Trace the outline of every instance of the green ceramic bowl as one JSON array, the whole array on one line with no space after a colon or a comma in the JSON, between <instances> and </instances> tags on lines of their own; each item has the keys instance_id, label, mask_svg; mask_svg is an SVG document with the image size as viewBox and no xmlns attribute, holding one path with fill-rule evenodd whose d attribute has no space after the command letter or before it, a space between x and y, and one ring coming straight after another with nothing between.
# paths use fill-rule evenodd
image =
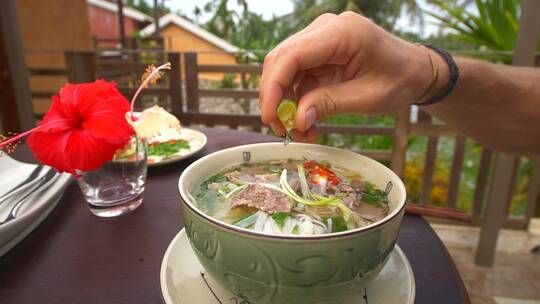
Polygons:
<instances>
[{"instance_id":1,"label":"green ceramic bowl","mask_svg":"<svg viewBox=\"0 0 540 304\"><path fill-rule=\"evenodd\" d=\"M319 145L293 143L286 146L281 143L263 143L236 147L213 153L194 162L182 173L179 182L185 228L193 249L204 268L219 284L252 303L347 303L364 291L363 287L380 272L394 247L403 216L406 193L403 183L393 172L383 165L367 157L345 150ZM289 158L300 159L305 158L312 160L325 160L358 172L366 179L382 189L391 188L389 195L390 214L381 221L355 230L316 236L275 236L256 232L230 225L212 218L201 212L189 198L196 186L206 179L227 167L247 161L258 162Z\"/></svg>"}]
</instances>

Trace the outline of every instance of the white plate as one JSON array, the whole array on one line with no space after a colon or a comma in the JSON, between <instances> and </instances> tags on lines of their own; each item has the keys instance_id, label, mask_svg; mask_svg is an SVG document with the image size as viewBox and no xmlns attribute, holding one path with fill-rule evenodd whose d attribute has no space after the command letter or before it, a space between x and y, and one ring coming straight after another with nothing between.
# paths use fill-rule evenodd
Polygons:
<instances>
[{"instance_id":1,"label":"white plate","mask_svg":"<svg viewBox=\"0 0 540 304\"><path fill-rule=\"evenodd\" d=\"M71 175L67 174L57 174L54 178L55 180L52 185L35 196L31 197L32 201L25 202L16 218L0 226L0 257L4 254L30 233L33 229L38 226L54 208L62 196L65 189L71 180ZM12 159L8 156L4 155L0 157L0 193L6 193L10 188L5 187L16 185L28 177L36 166L31 164L22 163ZM5 218L5 213L9 212L10 207L13 205L6 201L4 204L0 205L0 213L4 214L1 219ZM5 179L9 175L10 182Z\"/></svg>"},{"instance_id":2,"label":"white plate","mask_svg":"<svg viewBox=\"0 0 540 304\"><path fill-rule=\"evenodd\" d=\"M159 157L153 157L150 155L148 155L148 159L154 159L155 161L151 163L149 161L148 166L159 166L182 160L189 157L198 152L206 145L207 141L206 135L199 131L187 128L182 128L179 132L182 138L188 141L190 145L190 149L181 149L176 155L163 159Z\"/></svg>"},{"instance_id":3,"label":"white plate","mask_svg":"<svg viewBox=\"0 0 540 304\"><path fill-rule=\"evenodd\" d=\"M182 229L171 242L164 256L161 267L160 276L161 291L163 299L166 304L180 304L203 303L208 304L231 303L256 304L237 297L217 284L209 275L205 274L203 268L193 252L184 229ZM358 295L358 299L353 303L358 304L368 303L373 304L414 304L415 292L415 285L414 276L410 265L403 251L396 245L387 263L381 272L366 288L365 293Z\"/></svg>"}]
</instances>

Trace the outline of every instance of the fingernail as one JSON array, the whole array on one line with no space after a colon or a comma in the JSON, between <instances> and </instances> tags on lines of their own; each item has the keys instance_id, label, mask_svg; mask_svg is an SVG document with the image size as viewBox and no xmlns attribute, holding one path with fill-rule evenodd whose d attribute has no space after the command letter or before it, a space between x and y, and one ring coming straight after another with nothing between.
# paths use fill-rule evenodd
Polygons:
<instances>
[{"instance_id":1,"label":"fingernail","mask_svg":"<svg viewBox=\"0 0 540 304\"><path fill-rule=\"evenodd\" d=\"M306 111L305 128L305 130L307 130L313 126L316 122L317 118L317 114L315 109L312 107Z\"/></svg>"}]
</instances>

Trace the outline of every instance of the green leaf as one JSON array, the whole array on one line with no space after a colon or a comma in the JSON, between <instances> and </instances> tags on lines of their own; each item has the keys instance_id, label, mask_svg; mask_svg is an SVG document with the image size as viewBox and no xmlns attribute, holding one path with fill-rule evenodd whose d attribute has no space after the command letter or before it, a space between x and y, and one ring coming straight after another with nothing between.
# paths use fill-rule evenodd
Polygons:
<instances>
[{"instance_id":1,"label":"green leaf","mask_svg":"<svg viewBox=\"0 0 540 304\"><path fill-rule=\"evenodd\" d=\"M189 142L184 140L178 140L180 141L172 142L165 142L154 145L148 146L148 155L155 156L161 156L165 157L174 155L178 153L181 149L189 149L190 147Z\"/></svg>"},{"instance_id":2,"label":"green leaf","mask_svg":"<svg viewBox=\"0 0 540 304\"><path fill-rule=\"evenodd\" d=\"M282 172L282 168L274 166L270 166L269 168L268 166L268 170L272 173L276 173L280 174Z\"/></svg>"},{"instance_id":3,"label":"green leaf","mask_svg":"<svg viewBox=\"0 0 540 304\"><path fill-rule=\"evenodd\" d=\"M493 50L513 50L517 39L517 35L519 31L519 13L521 10L521 1L517 0L476 0L475 3L477 14L472 10L460 6L456 3L450 3L443 1L436 1L434 4L443 12L439 15L428 11L427 13L439 20L444 27L454 30L459 34L460 40L468 42L479 47L486 47Z\"/></svg>"},{"instance_id":4,"label":"green leaf","mask_svg":"<svg viewBox=\"0 0 540 304\"><path fill-rule=\"evenodd\" d=\"M383 191L377 188L372 184L368 182L364 182L363 190L361 194L361 200L365 202L374 206L379 207L383 204L388 204L388 199L387 194Z\"/></svg>"},{"instance_id":5,"label":"green leaf","mask_svg":"<svg viewBox=\"0 0 540 304\"><path fill-rule=\"evenodd\" d=\"M255 213L249 215L234 222L233 225L244 228L250 227L250 226L254 225L258 218L259 214L259 212L255 212Z\"/></svg>"},{"instance_id":6,"label":"green leaf","mask_svg":"<svg viewBox=\"0 0 540 304\"><path fill-rule=\"evenodd\" d=\"M278 226L282 228L284 226L286 218L290 217L290 213L286 212L277 212L272 215L272 219L275 221Z\"/></svg>"}]
</instances>

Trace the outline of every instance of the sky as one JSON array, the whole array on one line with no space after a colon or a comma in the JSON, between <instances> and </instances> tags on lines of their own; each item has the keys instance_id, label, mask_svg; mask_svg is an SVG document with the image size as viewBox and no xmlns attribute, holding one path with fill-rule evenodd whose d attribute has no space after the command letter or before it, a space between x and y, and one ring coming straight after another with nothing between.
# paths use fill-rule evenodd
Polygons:
<instances>
[{"instance_id":1,"label":"sky","mask_svg":"<svg viewBox=\"0 0 540 304\"><path fill-rule=\"evenodd\" d=\"M248 4L249 10L258 14L262 14L264 19L271 19L274 15L279 16L291 13L293 9L293 4L291 0L247 0ZM180 9L182 13L191 18L195 19L193 12L196 6L199 6L202 11L203 6L209 1L203 0L164 0L165 5L169 7L174 12ZM242 8L237 5L237 1L228 1L229 8L241 12ZM199 21L203 23L211 17L207 14L202 16Z\"/></svg>"},{"instance_id":2,"label":"sky","mask_svg":"<svg viewBox=\"0 0 540 304\"><path fill-rule=\"evenodd\" d=\"M249 8L249 10L258 14L262 14L264 18L268 20L274 16L280 16L293 12L293 4L291 0L247 0ZM196 6L198 6L202 9L204 5L209 1L206 0L164 0L164 4L170 8L174 12L180 11L189 18L195 20L195 16L193 12ZM426 20L424 29L422 31L418 24L410 24L407 15L402 15L397 23L397 29L405 29L411 32L416 32L425 37L438 31L438 27L434 24L435 20L431 17L426 15L425 18ZM237 1L231 0L229 3L230 9L234 9L240 13L242 9L237 3ZM203 14L198 22L203 23L209 20L211 16L203 12ZM426 7L425 0L420 0L419 3L421 7Z\"/></svg>"}]
</instances>

